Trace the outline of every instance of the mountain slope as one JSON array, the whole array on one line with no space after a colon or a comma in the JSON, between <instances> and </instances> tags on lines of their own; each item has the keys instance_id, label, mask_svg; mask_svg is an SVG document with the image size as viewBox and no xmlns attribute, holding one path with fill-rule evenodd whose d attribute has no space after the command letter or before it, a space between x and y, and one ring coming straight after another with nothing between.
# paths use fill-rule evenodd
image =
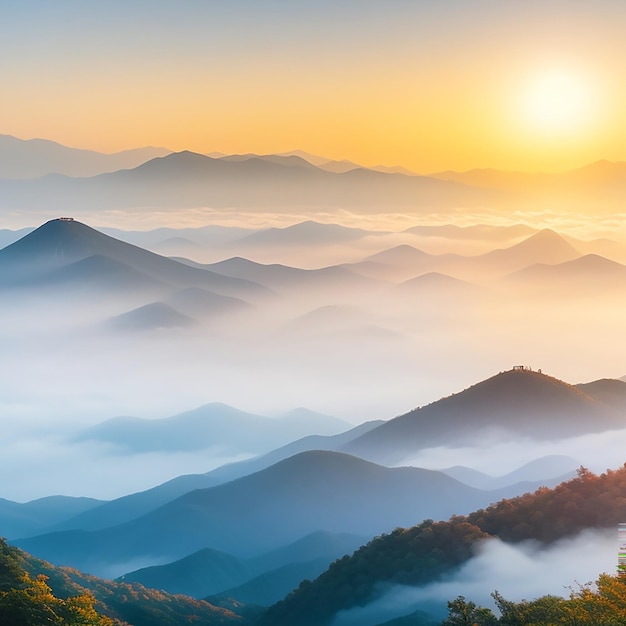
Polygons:
<instances>
[{"instance_id":1,"label":"mountain slope","mask_svg":"<svg viewBox=\"0 0 626 626\"><path fill-rule=\"evenodd\" d=\"M118 579L127 582L139 582L145 586L165 590L171 593L181 593L199 598L219 593L222 598L227 597L245 603L269 605L281 598L298 585L303 578L319 575L334 560L352 552L366 542L366 538L353 535L316 532L293 543L250 560L242 560L225 553L209 549L204 549L177 561L165 565L148 567L125 574ZM217 598L210 598L210 603L215 604Z\"/></svg>"},{"instance_id":2,"label":"mountain slope","mask_svg":"<svg viewBox=\"0 0 626 626\"><path fill-rule=\"evenodd\" d=\"M204 549L178 561L166 565L147 567L124 574L118 580L128 583L138 582L147 587L166 590L170 593L178 593L198 598L214 594L232 586L237 586L251 577L251 572L245 563L229 554L209 549Z\"/></svg>"},{"instance_id":3,"label":"mountain slope","mask_svg":"<svg viewBox=\"0 0 626 626\"><path fill-rule=\"evenodd\" d=\"M468 485L482 489L496 489L526 481L539 481L546 486L555 486L565 480L572 478L580 463L573 458L562 455L548 455L534 460L513 471L501 476L491 476L468 467L458 466L448 468L441 470L446 474Z\"/></svg>"},{"instance_id":4,"label":"mountain slope","mask_svg":"<svg viewBox=\"0 0 626 626\"><path fill-rule=\"evenodd\" d=\"M584 393L600 401L609 406L621 411L626 411L626 381L617 379L601 379L587 383L579 384L575 386Z\"/></svg>"},{"instance_id":5,"label":"mountain slope","mask_svg":"<svg viewBox=\"0 0 626 626\"><path fill-rule=\"evenodd\" d=\"M266 295L268 290L250 281L227 277L205 270L188 266L116 239L74 220L66 219L55 219L46 223L16 242L0 250L0 285L26 285L55 279L55 272L66 271L74 263L91 259L91 266L83 269L83 273L73 274L74 281L82 276L91 283L102 279L101 271L106 270L105 278L110 281L111 267L123 266L152 280L181 288L194 286L205 288L223 295L243 295L252 297Z\"/></svg>"},{"instance_id":6,"label":"mountain slope","mask_svg":"<svg viewBox=\"0 0 626 626\"><path fill-rule=\"evenodd\" d=\"M102 505L102 501L89 498L79 498L63 496L50 496L24 503L19 503L0 498L0 536L11 538L21 536L37 534L45 529Z\"/></svg>"},{"instance_id":7,"label":"mountain slope","mask_svg":"<svg viewBox=\"0 0 626 626\"><path fill-rule=\"evenodd\" d=\"M71 148L52 141L41 139L21 139L8 135L0 135L0 179L23 179L40 177L50 174L60 174L77 177L92 176L106 172L135 167L151 159L163 156L172 151L162 148L148 147L128 150L111 154L106 154L88 150Z\"/></svg>"},{"instance_id":8,"label":"mountain slope","mask_svg":"<svg viewBox=\"0 0 626 626\"><path fill-rule=\"evenodd\" d=\"M532 293L537 293L557 298L583 298L600 294L613 292L620 297L626 284L626 266L622 264L594 254L588 254L573 260L553 265L538 263L515 272L504 277L503 281L517 289L523 288Z\"/></svg>"},{"instance_id":9,"label":"mountain slope","mask_svg":"<svg viewBox=\"0 0 626 626\"><path fill-rule=\"evenodd\" d=\"M180 476L150 489L113 500L55 526L48 530L65 530L74 529L95 530L124 523L141 516L191 491L216 486L252 474L301 452L315 450L335 450L352 439L383 422L375 421L363 424L338 435L323 436L319 435L309 435L259 457L227 464L205 474Z\"/></svg>"},{"instance_id":10,"label":"mountain slope","mask_svg":"<svg viewBox=\"0 0 626 626\"><path fill-rule=\"evenodd\" d=\"M55 567L9 546L0 538L0 614L3 624L14 626L42 626L46 624L66 624L98 626L128 625L139 626L153 626L157 624L172 626L185 626L191 622L214 626L245 623L241 616L206 602L149 589L137 584L120 583L85 575L78 571Z\"/></svg>"},{"instance_id":11,"label":"mountain slope","mask_svg":"<svg viewBox=\"0 0 626 626\"><path fill-rule=\"evenodd\" d=\"M54 562L71 565L89 571L121 574L125 563L138 557L156 563L176 559L206 547L217 549L239 556L253 555L282 545L318 530L372 536L400 525L406 526L426 517L444 518L492 501L497 494L472 489L439 472L410 468L385 468L344 454L314 451L299 454L255 474L215 487L191 492L142 517L122 525L93 532L75 531L55 533L17 541L19 546Z\"/></svg>"},{"instance_id":12,"label":"mountain slope","mask_svg":"<svg viewBox=\"0 0 626 626\"><path fill-rule=\"evenodd\" d=\"M543 229L519 243L505 249L495 250L480 257L483 264L497 266L502 273L513 271L535 263L553 264L562 263L573 260L581 256L580 252L563 237L551 229Z\"/></svg>"},{"instance_id":13,"label":"mountain slope","mask_svg":"<svg viewBox=\"0 0 626 626\"><path fill-rule=\"evenodd\" d=\"M420 449L439 446L453 447L483 441L487 438L526 437L537 440L559 438L624 427L626 423L626 416L568 384L539 372L513 369L499 374L458 393L393 419L347 444L343 451L381 462L392 463L401 462Z\"/></svg>"},{"instance_id":14,"label":"mountain slope","mask_svg":"<svg viewBox=\"0 0 626 626\"><path fill-rule=\"evenodd\" d=\"M417 176L381 172L359 168L343 173L328 172L302 160L285 162L256 156L242 160L211 157L184 151L153 159L135 168L86 178L52 176L26 181L0 181L0 205L19 209L30 208L70 211L88 206L94 210L144 206L157 207L188 207L209 206L220 208L272 209L279 210L310 207L321 208L358 207L364 210L377 210L403 207L418 210L436 207L473 206L487 202L495 195L487 190L477 190L458 183Z\"/></svg>"},{"instance_id":15,"label":"mountain slope","mask_svg":"<svg viewBox=\"0 0 626 626\"><path fill-rule=\"evenodd\" d=\"M423 585L446 578L473 556L478 542L493 537L512 543L533 540L542 544L550 544L564 537L571 537L585 529L602 528L615 528L622 519L626 519L626 501L623 496L626 489L626 466L596 477L582 468L578 477L551 490L543 488L534 493L502 501L463 517L455 516L447 522L426 521L410 529L397 529L390 534L379 537L360 549L351 557L337 561L315 581L305 584L269 610L260 621L260 626L281 626L285 624L297 624L301 626L324 626L331 623L336 612L355 606L364 606L393 585Z\"/></svg>"},{"instance_id":16,"label":"mountain slope","mask_svg":"<svg viewBox=\"0 0 626 626\"><path fill-rule=\"evenodd\" d=\"M215 448L229 454L257 454L265 452L311 433L337 434L349 426L343 420L313 413L290 415L283 417L271 418L245 412L221 403L211 403L193 410L163 419L147 419L131 417L118 417L98 424L82 432L76 440L94 440L107 442L129 452L192 450Z\"/></svg>"},{"instance_id":17,"label":"mountain slope","mask_svg":"<svg viewBox=\"0 0 626 626\"><path fill-rule=\"evenodd\" d=\"M106 321L106 325L111 329L124 332L143 331L168 328L187 328L195 325L196 321L186 315L182 314L166 303L160 302L153 302L113 317Z\"/></svg>"}]
</instances>

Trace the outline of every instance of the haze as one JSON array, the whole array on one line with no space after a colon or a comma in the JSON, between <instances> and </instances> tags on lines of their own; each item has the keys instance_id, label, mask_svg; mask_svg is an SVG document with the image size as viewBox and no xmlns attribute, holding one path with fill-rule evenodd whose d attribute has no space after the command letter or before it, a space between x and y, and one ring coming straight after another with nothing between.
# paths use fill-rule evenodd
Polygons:
<instances>
[{"instance_id":1,"label":"haze","mask_svg":"<svg viewBox=\"0 0 626 626\"><path fill-rule=\"evenodd\" d=\"M3 74L5 89L1 108L4 132L23 138L42 137L75 146L109 152L149 145L208 153L278 153L300 149L332 159L347 159L368 165L400 165L420 173L490 167L529 171L559 171L601 159L624 160L624 93L620 86L624 70L623 5L613 0L574 4L562 1L516 4L480 0L449 5L394 1L383 6L376 2L308 3L243 2L231 7L212 2L187 7L184 12L175 6L114 2L99 6L60 2L52 11L33 1L6 7L1 55L11 59L11 69ZM553 76L567 76L568 93L593 93L572 112L572 99L554 101ZM554 133L554 125L544 121L570 119L565 133Z\"/></svg>"}]
</instances>

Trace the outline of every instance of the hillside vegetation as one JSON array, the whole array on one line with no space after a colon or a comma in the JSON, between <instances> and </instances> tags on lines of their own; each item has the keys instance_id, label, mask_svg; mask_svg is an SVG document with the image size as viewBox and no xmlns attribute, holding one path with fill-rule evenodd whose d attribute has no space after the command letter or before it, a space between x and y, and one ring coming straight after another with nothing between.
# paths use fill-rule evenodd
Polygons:
<instances>
[{"instance_id":1,"label":"hillside vegetation","mask_svg":"<svg viewBox=\"0 0 626 626\"><path fill-rule=\"evenodd\" d=\"M231 611L213 606L207 602L146 588L138 584L118 583L89 576L68 568L58 568L30 556L18 549L9 546L0 538L0 624L11 626L45 626L49 625L104 626L126 625L139 626L181 626L193 623L209 626L221 626L227 624L246 624L245 620Z\"/></svg>"},{"instance_id":2,"label":"hillside vegetation","mask_svg":"<svg viewBox=\"0 0 626 626\"><path fill-rule=\"evenodd\" d=\"M390 534L380 536L361 548L352 556L334 562L329 569L314 581L304 581L297 590L269 609L261 621L264 626L281 626L285 624L297 624L301 626L320 626L329 622L337 611L365 604L374 599L384 583L420 585L437 580L456 569L473 555L473 545L482 539L497 537L504 541L515 542L531 539L547 544L568 536L573 536L584 529L613 527L626 517L626 467L597 476L580 467L577 477L552 489L542 488L533 493L502 501L467 516L455 516L445 523L427 520L412 528L395 530Z\"/></svg>"},{"instance_id":3,"label":"hillside vegetation","mask_svg":"<svg viewBox=\"0 0 626 626\"><path fill-rule=\"evenodd\" d=\"M602 574L594 585L585 585L571 592L569 599L549 595L530 601L510 602L495 591L493 595L501 617L496 617L491 610L480 607L460 596L448 603L449 615L442 626L572 626L618 626L626 623L626 581L623 577Z\"/></svg>"}]
</instances>

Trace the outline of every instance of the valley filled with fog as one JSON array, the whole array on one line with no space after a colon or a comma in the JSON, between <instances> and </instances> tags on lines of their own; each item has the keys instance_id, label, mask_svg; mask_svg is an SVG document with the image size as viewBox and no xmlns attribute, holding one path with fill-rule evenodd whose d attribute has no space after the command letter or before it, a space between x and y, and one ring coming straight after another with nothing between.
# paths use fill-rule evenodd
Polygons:
<instances>
[{"instance_id":1,"label":"valley filled with fog","mask_svg":"<svg viewBox=\"0 0 626 626\"><path fill-rule=\"evenodd\" d=\"M169 257L174 268L164 276L159 257L148 255L137 262L131 248L105 238L93 249L71 251L73 222L49 222L66 227L56 234L44 225L40 231L42 263L16 285L4 277L0 328L6 355L0 393L7 445L2 463L20 469L20 478L3 497L24 500L60 492L106 498L136 491L183 473L208 471L227 461L242 459L259 451L224 447L215 434L196 449L125 450L110 442L78 438L83 430L118 415L160 420L216 402L273 418L299 407L345 420L345 427L376 419L386 420L460 390L520 363L573 383L619 377L623 369L620 353L609 348L623 336L621 312L624 302L626 247L619 238L579 239L568 232L532 226L532 221L470 225L420 224L392 232L309 220L285 226L213 226L135 231L101 229L102 233ZM476 459L489 474L506 473L540 455L522 441L504 441ZM405 462L436 468L469 462L474 455L473 445L422 452ZM574 439L544 446L546 452L555 449L601 469L608 457L594 458L595 447ZM43 258L46 246L68 246L67 258L50 262ZM3 263L19 263L20 242L4 249ZM28 232L6 230L5 241ZM111 480L97 480L106 471ZM54 236L69 239L59 245Z\"/></svg>"},{"instance_id":2,"label":"valley filled with fog","mask_svg":"<svg viewBox=\"0 0 626 626\"><path fill-rule=\"evenodd\" d=\"M270 201L276 189L260 183L259 170L281 187L342 175L294 156L213 158L181 152L112 174L17 179L0 186L0 206L15 190L24 192L0 233L0 340L2 344L0 472L12 476L0 493L0 535L35 556L98 576L207 599L215 604L271 607L306 579L335 575L331 563L363 546L351 558L393 539L392 530L440 521L451 526L501 500L584 481L587 473L621 468L626 440L626 370L620 350L626 294L626 219L620 213L560 213L542 209L476 207L496 197L479 188L443 187L424 177L364 170L354 174L374 196L365 209L326 207L250 206L250 196L233 196L233 208L192 206L197 194L225 192L206 185L205 170L240 177ZM522 534L509 543L495 533L472 539L465 559L442 578L408 586L397 580L375 583L366 601L338 606L318 623L373 625L423 609L442 617L446 599L465 594L489 606L494 584L513 600L544 591L561 595L574 580L586 580L614 562L614 522L610 517L562 533L548 546ZM166 178L172 161L181 166L184 184L191 164L204 172L179 207L171 208L172 196L154 200L155 171ZM76 210L59 218L58 203L40 201L50 185L76 199ZM413 212L400 210L425 184L438 202ZM336 179L331 195L356 194L354 180ZM397 189L391 207L380 206L382 189ZM518 575L503 575L503 563L515 563ZM126 206L132 196L152 206ZM462 197L470 207L450 207ZM306 585L289 603L307 595Z\"/></svg>"},{"instance_id":3,"label":"valley filled with fog","mask_svg":"<svg viewBox=\"0 0 626 626\"><path fill-rule=\"evenodd\" d=\"M3 276L2 339L6 357L0 391L7 447L2 456L7 466L24 465L6 497L23 500L59 492L96 497L120 496L183 473L208 471L224 462L252 455L258 451L221 447L218 436L194 450L168 449L129 451L98 440L76 441L80 431L118 415L160 420L215 402L271 418L299 407L343 419L347 427L375 419L386 420L465 388L514 365L525 364L572 383L619 377L623 369L620 353L611 349L622 335L626 249L620 239L580 239L562 231L521 223L457 226L453 224L418 225L395 232L308 221L287 226L245 229L223 226L147 231L101 231L146 249L170 254L172 267L164 277L160 257L134 254L136 250L106 238L74 250L75 242L92 231L76 222L51 222L39 230L42 261L16 283ZM488 461L480 454L481 470L496 474L511 471L533 457L525 443L507 441L493 448ZM411 461L431 468L457 464L453 459L473 456L471 445L421 454ZM607 452L594 456L594 447L574 440L544 447L573 455L590 466L602 468ZM2 264L19 263L28 238L3 249ZM45 260L45 246L67 246L66 256ZM102 472L111 473L111 481L96 480ZM82 461L88 472L74 472Z\"/></svg>"}]
</instances>

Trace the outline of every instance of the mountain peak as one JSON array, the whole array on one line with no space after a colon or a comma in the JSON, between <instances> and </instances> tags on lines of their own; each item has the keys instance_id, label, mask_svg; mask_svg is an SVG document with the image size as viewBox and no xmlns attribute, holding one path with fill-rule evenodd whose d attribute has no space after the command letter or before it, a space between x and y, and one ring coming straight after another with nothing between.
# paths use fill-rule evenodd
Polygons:
<instances>
[{"instance_id":1,"label":"mountain peak","mask_svg":"<svg viewBox=\"0 0 626 626\"><path fill-rule=\"evenodd\" d=\"M388 421L351 442L343 450L351 454L381 462L400 462L424 448L440 446L465 446L471 441L485 442L491 438L529 437L538 441L596 432L602 429L623 427L623 417L611 408L572 385L526 366L520 365L497 374L462 391Z\"/></svg>"},{"instance_id":2,"label":"mountain peak","mask_svg":"<svg viewBox=\"0 0 626 626\"><path fill-rule=\"evenodd\" d=\"M21 259L31 261L39 257L45 257L49 260L57 260L67 262L80 259L100 251L104 241L113 239L108 236L70 217L60 217L47 222L22 238L0 251L0 258Z\"/></svg>"}]
</instances>

